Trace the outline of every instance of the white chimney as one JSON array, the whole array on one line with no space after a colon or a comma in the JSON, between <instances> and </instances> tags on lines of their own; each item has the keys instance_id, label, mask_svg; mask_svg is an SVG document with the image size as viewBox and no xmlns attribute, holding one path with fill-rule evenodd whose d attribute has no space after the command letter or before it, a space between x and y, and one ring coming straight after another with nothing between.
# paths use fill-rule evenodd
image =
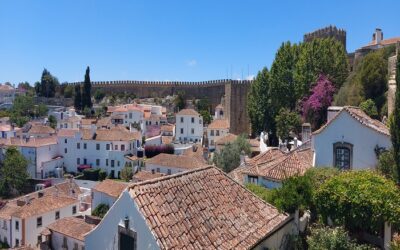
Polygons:
<instances>
[{"instance_id":1,"label":"white chimney","mask_svg":"<svg viewBox=\"0 0 400 250\"><path fill-rule=\"evenodd\" d=\"M340 112L343 108L344 107L334 106L330 106L329 108L328 106L327 113L328 111L327 116L327 122L328 122L333 118L337 115L336 114Z\"/></svg>"},{"instance_id":2,"label":"white chimney","mask_svg":"<svg viewBox=\"0 0 400 250\"><path fill-rule=\"evenodd\" d=\"M380 43L383 39L383 33L381 29L380 28L376 28L375 32L373 36L373 39L376 44L380 44Z\"/></svg>"}]
</instances>

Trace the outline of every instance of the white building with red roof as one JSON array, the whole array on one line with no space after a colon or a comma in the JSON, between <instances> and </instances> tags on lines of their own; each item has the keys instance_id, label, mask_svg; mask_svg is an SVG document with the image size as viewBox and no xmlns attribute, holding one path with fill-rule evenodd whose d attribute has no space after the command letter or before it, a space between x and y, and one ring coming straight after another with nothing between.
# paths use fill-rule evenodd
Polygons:
<instances>
[{"instance_id":1,"label":"white building with red roof","mask_svg":"<svg viewBox=\"0 0 400 250\"><path fill-rule=\"evenodd\" d=\"M175 135L175 140L185 143L190 142L201 142L203 137L203 129L204 131L203 122L203 118L198 112L193 109L183 109L176 114Z\"/></svg>"},{"instance_id":2,"label":"white building with red roof","mask_svg":"<svg viewBox=\"0 0 400 250\"><path fill-rule=\"evenodd\" d=\"M314 166L334 166L343 169L352 169L356 170L365 169L374 169L378 162L376 151L378 149L390 149L392 145L391 142L389 128L381 122L370 117L360 109L356 107L345 106L339 110L336 114L327 116L331 117L326 124L316 131L312 132L312 148L314 152Z\"/></svg>"}]
</instances>

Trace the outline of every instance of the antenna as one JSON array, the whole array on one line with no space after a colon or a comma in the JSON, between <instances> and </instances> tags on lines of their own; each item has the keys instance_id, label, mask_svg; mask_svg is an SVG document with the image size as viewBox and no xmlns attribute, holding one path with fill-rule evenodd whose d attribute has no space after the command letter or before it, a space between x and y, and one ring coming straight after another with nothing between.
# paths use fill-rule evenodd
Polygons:
<instances>
[{"instance_id":1,"label":"antenna","mask_svg":"<svg viewBox=\"0 0 400 250\"><path fill-rule=\"evenodd\" d=\"M231 75L230 79L232 79L233 69L232 63L231 65Z\"/></svg>"},{"instance_id":2,"label":"antenna","mask_svg":"<svg viewBox=\"0 0 400 250\"><path fill-rule=\"evenodd\" d=\"M250 76L249 69L249 64L247 64L247 72L248 70L247 74L248 78Z\"/></svg>"}]
</instances>

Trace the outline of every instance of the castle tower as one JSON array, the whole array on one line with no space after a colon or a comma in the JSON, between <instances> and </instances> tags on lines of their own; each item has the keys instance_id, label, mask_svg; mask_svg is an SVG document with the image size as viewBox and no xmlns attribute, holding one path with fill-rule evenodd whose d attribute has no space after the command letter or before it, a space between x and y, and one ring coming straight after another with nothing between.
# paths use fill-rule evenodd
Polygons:
<instances>
[{"instance_id":1,"label":"castle tower","mask_svg":"<svg viewBox=\"0 0 400 250\"><path fill-rule=\"evenodd\" d=\"M322 28L317 30L310 33L306 33L303 38L303 42L310 42L315 39L318 38L332 38L342 43L344 47L345 51L346 49L346 31L343 29L339 29L335 26L327 26L329 27Z\"/></svg>"}]
</instances>

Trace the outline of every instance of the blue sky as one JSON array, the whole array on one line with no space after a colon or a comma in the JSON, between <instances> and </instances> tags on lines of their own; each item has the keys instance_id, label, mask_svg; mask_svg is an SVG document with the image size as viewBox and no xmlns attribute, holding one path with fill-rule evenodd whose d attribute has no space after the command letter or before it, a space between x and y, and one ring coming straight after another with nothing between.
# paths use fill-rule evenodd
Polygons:
<instances>
[{"instance_id":1,"label":"blue sky","mask_svg":"<svg viewBox=\"0 0 400 250\"><path fill-rule=\"evenodd\" d=\"M271 65L276 51L283 41L301 42L304 33L332 24L347 30L347 50L352 51L371 40L372 34L376 27L382 28L385 38L400 36L400 0L375 1L362 0L308 1L204 0L200 1L188 0L131 1L57 0L1 0L0 5L0 82L16 82L27 81L32 84L40 78L42 70L46 68L62 82L82 80L86 66L91 66L91 80L183 80L190 81L232 78L236 79L256 74L262 67Z\"/></svg>"}]
</instances>

